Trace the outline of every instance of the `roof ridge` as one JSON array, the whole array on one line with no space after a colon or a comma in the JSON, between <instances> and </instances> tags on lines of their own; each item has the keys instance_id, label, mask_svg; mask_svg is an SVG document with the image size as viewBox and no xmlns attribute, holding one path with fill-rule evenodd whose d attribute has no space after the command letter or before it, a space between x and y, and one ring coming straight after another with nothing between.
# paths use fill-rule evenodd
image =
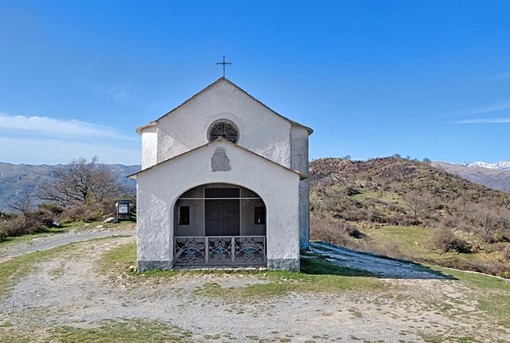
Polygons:
<instances>
[{"instance_id":1,"label":"roof ridge","mask_svg":"<svg viewBox=\"0 0 510 343\"><path fill-rule=\"evenodd\" d=\"M292 120L280 114L253 96L233 82L226 78L227 77L222 76L215 81L174 108L165 114L161 116L157 119L147 124L140 127L135 130L138 132L149 126L152 126L160 120L169 115L175 111L191 101L206 91L222 81L225 81L234 87L241 91L251 99L256 102L283 119L287 121L292 125L296 125L305 128L309 134L313 134L313 130L309 127Z\"/></svg>"}]
</instances>

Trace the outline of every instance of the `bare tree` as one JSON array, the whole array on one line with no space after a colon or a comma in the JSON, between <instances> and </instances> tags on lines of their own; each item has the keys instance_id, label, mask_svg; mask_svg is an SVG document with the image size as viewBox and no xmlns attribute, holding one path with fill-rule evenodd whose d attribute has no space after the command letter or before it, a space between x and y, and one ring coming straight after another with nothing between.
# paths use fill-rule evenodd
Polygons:
<instances>
[{"instance_id":1,"label":"bare tree","mask_svg":"<svg viewBox=\"0 0 510 343\"><path fill-rule=\"evenodd\" d=\"M427 203L425 199L419 194L412 192L406 193L405 198L405 199L408 206L412 211L415 218L419 217L420 212L426 209L428 204Z\"/></svg>"},{"instance_id":2,"label":"bare tree","mask_svg":"<svg viewBox=\"0 0 510 343\"><path fill-rule=\"evenodd\" d=\"M10 208L20 213L24 216L25 219L29 219L31 218L34 207L32 202L32 198L30 194L26 194L23 198L10 204L9 205Z\"/></svg>"},{"instance_id":3,"label":"bare tree","mask_svg":"<svg viewBox=\"0 0 510 343\"><path fill-rule=\"evenodd\" d=\"M41 198L47 200L57 203L63 207L72 207L76 205L99 203L122 194L124 190L117 180L113 172L106 166L98 163L98 159L96 155L89 162L86 158L81 158L74 160L66 166L57 171L55 183L43 183L40 188Z\"/></svg>"}]
</instances>

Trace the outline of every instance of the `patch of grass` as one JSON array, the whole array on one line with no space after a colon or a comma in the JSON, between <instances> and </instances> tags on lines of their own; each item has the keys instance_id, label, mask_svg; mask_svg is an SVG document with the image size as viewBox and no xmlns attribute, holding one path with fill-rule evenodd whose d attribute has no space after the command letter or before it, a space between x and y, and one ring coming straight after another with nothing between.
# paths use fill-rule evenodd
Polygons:
<instances>
[{"instance_id":1,"label":"patch of grass","mask_svg":"<svg viewBox=\"0 0 510 343\"><path fill-rule=\"evenodd\" d=\"M64 273L64 268L62 267L57 267L48 271L48 275L53 276L55 278L57 278L63 275Z\"/></svg>"},{"instance_id":2,"label":"patch of grass","mask_svg":"<svg viewBox=\"0 0 510 343\"><path fill-rule=\"evenodd\" d=\"M136 242L132 242L121 246L108 251L101 256L97 263L97 270L104 275L113 275L128 274L137 277L173 277L186 274L200 274L209 273L209 271L177 270L156 270L146 271L142 273L137 273L135 268L137 263L137 249ZM210 273L219 273L222 271L210 271Z\"/></svg>"},{"instance_id":3,"label":"patch of grass","mask_svg":"<svg viewBox=\"0 0 510 343\"><path fill-rule=\"evenodd\" d=\"M404 203L401 197L401 196L396 193L387 191L368 191L364 190L360 191L358 188L359 193L355 195L352 196L353 199L360 200L364 200L368 198L378 199L385 202L389 203L402 204Z\"/></svg>"},{"instance_id":4,"label":"patch of grass","mask_svg":"<svg viewBox=\"0 0 510 343\"><path fill-rule=\"evenodd\" d=\"M94 230L98 228L111 230L115 229L116 230L125 230L134 229L136 223L129 221L121 221L117 223L105 223L102 221L86 222L80 221L78 222L74 222L63 224L63 228L68 231L74 230L77 232L81 232L85 231Z\"/></svg>"},{"instance_id":5,"label":"patch of grass","mask_svg":"<svg viewBox=\"0 0 510 343\"><path fill-rule=\"evenodd\" d=\"M357 318L361 318L363 317L363 313L360 311L354 308L351 308L347 309L349 313L353 316Z\"/></svg>"},{"instance_id":6,"label":"patch of grass","mask_svg":"<svg viewBox=\"0 0 510 343\"><path fill-rule=\"evenodd\" d=\"M475 291L474 295L473 295L478 302L478 308L482 311L496 318L500 324L510 329L510 281L478 273L460 271L438 267L434 267L434 269L438 270L445 274L449 274L458 279L471 289Z\"/></svg>"},{"instance_id":7,"label":"patch of grass","mask_svg":"<svg viewBox=\"0 0 510 343\"><path fill-rule=\"evenodd\" d=\"M448 334L432 334L426 333L422 331L417 331L417 335L423 338L424 342L431 343L455 342L460 343L470 343L481 342L481 341L471 336L459 336Z\"/></svg>"},{"instance_id":8,"label":"patch of grass","mask_svg":"<svg viewBox=\"0 0 510 343\"><path fill-rule=\"evenodd\" d=\"M65 343L96 342L100 343L121 342L130 342L134 343L139 342L190 342L191 332L179 328L175 326L171 326L157 321L132 320L118 322L106 321L102 321L99 327L89 328L78 328L66 326L50 330L53 337L49 340Z\"/></svg>"},{"instance_id":9,"label":"patch of grass","mask_svg":"<svg viewBox=\"0 0 510 343\"><path fill-rule=\"evenodd\" d=\"M496 317L499 323L507 328L510 328L510 295L506 295L506 299L502 300L503 299L493 296L484 296L479 299L479 309Z\"/></svg>"},{"instance_id":10,"label":"patch of grass","mask_svg":"<svg viewBox=\"0 0 510 343\"><path fill-rule=\"evenodd\" d=\"M427 248L428 242L430 241L431 229L415 226L384 226L386 227L378 228L367 227L360 230L371 239L372 244L383 246L394 242L403 253L410 256L431 257L431 254L436 255Z\"/></svg>"},{"instance_id":11,"label":"patch of grass","mask_svg":"<svg viewBox=\"0 0 510 343\"><path fill-rule=\"evenodd\" d=\"M355 290L364 291L377 290L387 286L377 279L369 277L358 277L335 275L313 275L300 272L274 271L269 271L263 274L259 274L259 278L267 282L254 284L245 287L233 288L222 288L219 284L213 283L208 283L194 291L195 295L211 296L221 298L236 298L240 299L250 297L258 298L284 295L293 292L334 293L349 290Z\"/></svg>"},{"instance_id":12,"label":"patch of grass","mask_svg":"<svg viewBox=\"0 0 510 343\"><path fill-rule=\"evenodd\" d=\"M319 275L323 274L328 275L355 276L366 276L364 277L375 276L371 273L366 271L344 267L338 266L333 264L329 262L323 258L302 258L301 261L301 272L307 274Z\"/></svg>"},{"instance_id":13,"label":"patch of grass","mask_svg":"<svg viewBox=\"0 0 510 343\"><path fill-rule=\"evenodd\" d=\"M10 328L4 329L5 328L0 328L0 338L1 342L18 343L25 343L30 341L30 336L27 334L17 332Z\"/></svg>"},{"instance_id":14,"label":"patch of grass","mask_svg":"<svg viewBox=\"0 0 510 343\"><path fill-rule=\"evenodd\" d=\"M433 267L446 274L450 274L466 283L466 284L472 288L484 290L503 292L510 294L510 281L501 278L485 275L480 273L468 272L450 269L439 267Z\"/></svg>"},{"instance_id":15,"label":"patch of grass","mask_svg":"<svg viewBox=\"0 0 510 343\"><path fill-rule=\"evenodd\" d=\"M119 274L129 271L131 267L136 265L136 254L137 250L136 243L133 242L108 251L101 256L97 263L98 269L102 274L106 274L110 273Z\"/></svg>"},{"instance_id":16,"label":"patch of grass","mask_svg":"<svg viewBox=\"0 0 510 343\"><path fill-rule=\"evenodd\" d=\"M471 253L460 254L454 251L442 252L433 248L431 242L431 238L434 232L434 229L417 226L385 226L380 228L370 227L364 227L361 231L370 238L370 246L373 246L376 251L383 250L387 246L395 246L405 257L416 261L429 262L441 265L449 265L448 262L463 261L468 263L479 262L484 263L488 261L496 261L499 253L489 254L481 251L477 254Z\"/></svg>"}]
</instances>

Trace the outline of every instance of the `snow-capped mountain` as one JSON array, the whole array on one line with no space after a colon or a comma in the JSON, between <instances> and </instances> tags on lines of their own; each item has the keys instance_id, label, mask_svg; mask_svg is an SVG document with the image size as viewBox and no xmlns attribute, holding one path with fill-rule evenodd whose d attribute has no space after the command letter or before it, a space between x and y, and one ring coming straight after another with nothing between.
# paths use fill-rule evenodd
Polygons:
<instances>
[{"instance_id":1,"label":"snow-capped mountain","mask_svg":"<svg viewBox=\"0 0 510 343\"><path fill-rule=\"evenodd\" d=\"M469 164L455 164L440 162L433 162L432 165L446 171L457 175L472 182L483 185L490 188L503 191L510 192L510 162L489 163L483 162L477 162Z\"/></svg>"},{"instance_id":2,"label":"snow-capped mountain","mask_svg":"<svg viewBox=\"0 0 510 343\"><path fill-rule=\"evenodd\" d=\"M467 167L479 167L492 169L505 170L510 170L510 162L504 161L499 162L495 163L490 163L479 161L469 164L467 164Z\"/></svg>"}]
</instances>

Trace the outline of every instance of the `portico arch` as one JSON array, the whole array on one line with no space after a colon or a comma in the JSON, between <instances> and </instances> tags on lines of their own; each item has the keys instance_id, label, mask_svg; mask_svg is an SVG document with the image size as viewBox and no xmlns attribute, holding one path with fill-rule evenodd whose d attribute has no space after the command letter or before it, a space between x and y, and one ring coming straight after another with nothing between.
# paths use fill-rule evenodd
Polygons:
<instances>
[{"instance_id":1,"label":"portico arch","mask_svg":"<svg viewBox=\"0 0 510 343\"><path fill-rule=\"evenodd\" d=\"M257 193L243 186L225 183L210 183L194 187L183 193L176 201L173 210L174 252L174 264L187 266L216 265L266 265L266 207L264 201Z\"/></svg>"}]
</instances>

